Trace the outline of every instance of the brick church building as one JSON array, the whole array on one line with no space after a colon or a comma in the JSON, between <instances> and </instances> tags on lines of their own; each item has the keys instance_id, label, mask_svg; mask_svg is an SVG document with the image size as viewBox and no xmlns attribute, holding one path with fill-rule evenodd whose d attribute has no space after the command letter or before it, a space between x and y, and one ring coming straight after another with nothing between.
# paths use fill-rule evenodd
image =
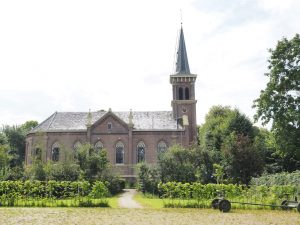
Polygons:
<instances>
[{"instance_id":1,"label":"brick church building","mask_svg":"<svg viewBox=\"0 0 300 225\"><path fill-rule=\"evenodd\" d=\"M155 163L159 153L166 151L171 145L178 144L187 147L197 141L196 109L195 90L195 83L197 75L190 73L188 60L183 31L181 26L178 46L176 66L176 70L174 74L170 75L170 82L172 86L172 102L171 100L172 111L137 111L117 112L111 110L105 111L104 110L92 112L56 112L36 127L27 135L26 142L26 164L30 164L33 156L37 153L38 150L43 149L42 158L46 161L50 160L55 161L63 160L65 151L75 151L82 143L89 143L98 150L106 149L110 162L123 178L129 178L134 177L134 169L136 164L140 162Z\"/></svg>"}]
</instances>

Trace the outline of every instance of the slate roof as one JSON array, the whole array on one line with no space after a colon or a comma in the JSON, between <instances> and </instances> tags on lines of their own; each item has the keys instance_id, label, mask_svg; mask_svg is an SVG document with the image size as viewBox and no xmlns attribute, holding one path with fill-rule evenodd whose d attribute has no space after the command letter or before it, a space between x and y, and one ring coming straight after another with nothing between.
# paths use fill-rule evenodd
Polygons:
<instances>
[{"instance_id":1,"label":"slate roof","mask_svg":"<svg viewBox=\"0 0 300 225\"><path fill-rule=\"evenodd\" d=\"M175 74L187 74L187 75L191 74L190 72L188 60L187 53L184 36L183 32L183 28L181 27L180 31L180 35L179 39L177 55L176 65L176 69Z\"/></svg>"},{"instance_id":2,"label":"slate roof","mask_svg":"<svg viewBox=\"0 0 300 225\"><path fill-rule=\"evenodd\" d=\"M86 125L88 122L88 112L56 112L32 130L31 129L30 133L41 132L55 132L86 131L87 129ZM173 118L172 111L162 111L138 112L132 111L132 117L133 115L132 121L134 125L134 130L175 130L182 129ZM91 124L93 124L109 112L101 110L102 111L91 112ZM129 111L125 112L112 112L123 121L128 124L129 122L129 116L130 112Z\"/></svg>"}]
</instances>

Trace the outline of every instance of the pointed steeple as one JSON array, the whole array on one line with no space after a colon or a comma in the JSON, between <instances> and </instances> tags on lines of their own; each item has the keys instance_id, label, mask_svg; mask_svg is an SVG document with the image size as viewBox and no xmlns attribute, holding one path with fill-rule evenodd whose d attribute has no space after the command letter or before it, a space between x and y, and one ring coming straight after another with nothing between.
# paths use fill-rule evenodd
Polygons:
<instances>
[{"instance_id":1,"label":"pointed steeple","mask_svg":"<svg viewBox=\"0 0 300 225\"><path fill-rule=\"evenodd\" d=\"M178 45L177 56L176 65L176 69L175 73L178 74L190 74L190 72L188 60L187 54L184 37L183 30L182 26L181 25L179 41Z\"/></svg>"}]
</instances>

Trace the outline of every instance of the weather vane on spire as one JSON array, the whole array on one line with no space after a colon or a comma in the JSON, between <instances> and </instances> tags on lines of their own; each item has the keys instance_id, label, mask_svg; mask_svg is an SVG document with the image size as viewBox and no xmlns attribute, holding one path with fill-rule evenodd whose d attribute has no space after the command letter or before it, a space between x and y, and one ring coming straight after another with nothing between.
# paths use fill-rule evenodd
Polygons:
<instances>
[{"instance_id":1,"label":"weather vane on spire","mask_svg":"<svg viewBox=\"0 0 300 225\"><path fill-rule=\"evenodd\" d=\"M183 22L182 21L182 9L180 9L180 14L181 26Z\"/></svg>"}]
</instances>

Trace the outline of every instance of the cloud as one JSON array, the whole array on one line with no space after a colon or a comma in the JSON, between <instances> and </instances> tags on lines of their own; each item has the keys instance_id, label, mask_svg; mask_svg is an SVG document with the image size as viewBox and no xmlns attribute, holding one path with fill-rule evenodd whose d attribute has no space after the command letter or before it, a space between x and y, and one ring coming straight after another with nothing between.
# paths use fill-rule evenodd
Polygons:
<instances>
[{"instance_id":1,"label":"cloud","mask_svg":"<svg viewBox=\"0 0 300 225\"><path fill-rule=\"evenodd\" d=\"M183 24L191 72L198 74L196 85L197 115L199 124L204 121L204 116L212 105L219 104L236 106L251 118L255 111L251 108L253 100L258 97L259 91L265 87L267 81L264 75L267 69L268 48L274 48L277 41L284 36L291 37L300 30L299 18L300 2L295 0L281 1L242 0L160 1L115 0L111 1L54 1L49 2L39 1L0 1L0 72L1 78L0 95L0 123L22 123L29 119L43 120L55 111L86 111L112 108L114 110L171 110L170 104L172 95L168 77L173 71L175 47L180 20L180 9L182 9Z\"/></svg>"}]
</instances>

